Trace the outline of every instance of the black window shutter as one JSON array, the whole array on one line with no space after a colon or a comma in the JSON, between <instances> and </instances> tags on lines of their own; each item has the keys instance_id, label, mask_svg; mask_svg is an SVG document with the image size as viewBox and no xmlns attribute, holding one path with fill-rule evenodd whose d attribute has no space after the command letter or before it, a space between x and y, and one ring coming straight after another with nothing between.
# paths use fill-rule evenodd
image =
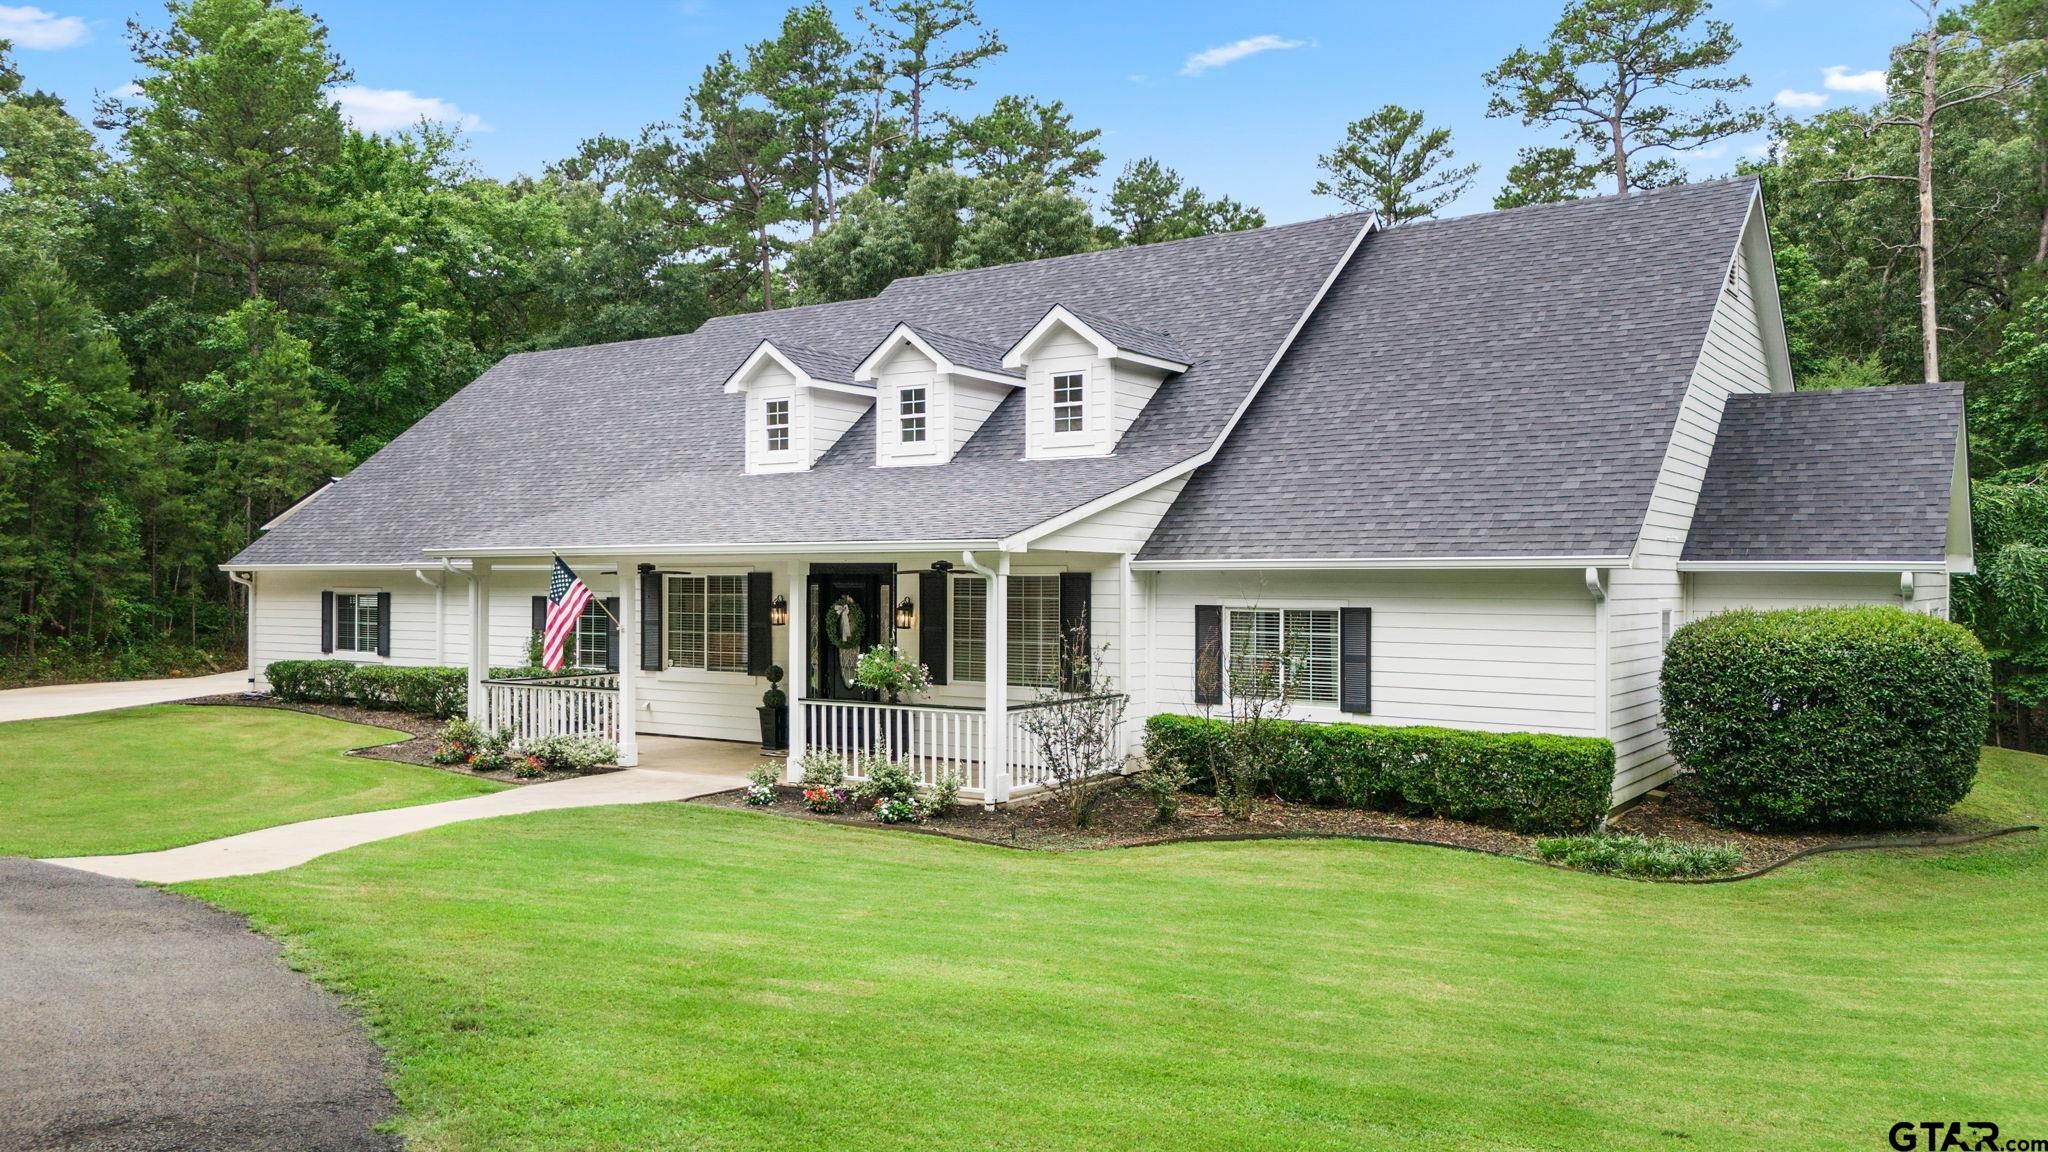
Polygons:
<instances>
[{"instance_id":1,"label":"black window shutter","mask_svg":"<svg viewBox=\"0 0 2048 1152\"><path fill-rule=\"evenodd\" d=\"M377 599L378 634L377 652L380 657L390 657L391 648L392 616L391 607L392 595L388 592L378 592Z\"/></svg>"},{"instance_id":2,"label":"black window shutter","mask_svg":"<svg viewBox=\"0 0 2048 1152\"><path fill-rule=\"evenodd\" d=\"M1194 610L1194 630L1195 652L1194 683L1195 703L1207 705L1221 704L1222 699L1222 609L1220 605L1197 605Z\"/></svg>"},{"instance_id":3,"label":"black window shutter","mask_svg":"<svg viewBox=\"0 0 2048 1152\"><path fill-rule=\"evenodd\" d=\"M765 676L772 663L772 626L770 616L773 597L773 573L765 571L748 572L747 585L747 673L753 676Z\"/></svg>"},{"instance_id":4,"label":"black window shutter","mask_svg":"<svg viewBox=\"0 0 2048 1152\"><path fill-rule=\"evenodd\" d=\"M1340 634L1340 699L1342 711L1368 714L1371 710L1371 608L1348 608L1341 609Z\"/></svg>"},{"instance_id":5,"label":"black window shutter","mask_svg":"<svg viewBox=\"0 0 2048 1152\"><path fill-rule=\"evenodd\" d=\"M919 574L919 656L927 671L930 683L941 686L948 683L949 652L948 647L948 574L940 571L924 571Z\"/></svg>"},{"instance_id":6,"label":"black window shutter","mask_svg":"<svg viewBox=\"0 0 2048 1152\"><path fill-rule=\"evenodd\" d=\"M1089 665L1094 658L1091 633L1092 574L1085 572L1066 572L1060 578L1061 685L1066 691L1080 691L1089 687L1091 678Z\"/></svg>"},{"instance_id":7,"label":"black window shutter","mask_svg":"<svg viewBox=\"0 0 2048 1152\"><path fill-rule=\"evenodd\" d=\"M324 589L321 593L321 652L331 654L334 650L335 604L335 593Z\"/></svg>"},{"instance_id":8,"label":"black window shutter","mask_svg":"<svg viewBox=\"0 0 2048 1152\"><path fill-rule=\"evenodd\" d=\"M606 597L603 602L607 613L606 666L612 672L619 672L620 664L618 615L621 601L618 597Z\"/></svg>"},{"instance_id":9,"label":"black window shutter","mask_svg":"<svg viewBox=\"0 0 2048 1152\"><path fill-rule=\"evenodd\" d=\"M546 628L548 598L544 595L537 595L532 598L532 632L537 635L545 633ZM524 647L522 646L522 661L524 658Z\"/></svg>"},{"instance_id":10,"label":"black window shutter","mask_svg":"<svg viewBox=\"0 0 2048 1152\"><path fill-rule=\"evenodd\" d=\"M650 567L640 571L639 605L641 613L639 667L647 671L659 671L662 667L664 643L662 614L663 608L663 583L661 574Z\"/></svg>"}]
</instances>

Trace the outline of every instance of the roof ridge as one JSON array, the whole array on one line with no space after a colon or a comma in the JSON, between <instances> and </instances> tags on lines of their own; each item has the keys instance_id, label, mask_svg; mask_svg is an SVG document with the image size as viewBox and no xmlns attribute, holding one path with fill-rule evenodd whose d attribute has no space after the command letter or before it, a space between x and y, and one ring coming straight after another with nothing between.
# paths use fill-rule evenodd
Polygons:
<instances>
[{"instance_id":1,"label":"roof ridge","mask_svg":"<svg viewBox=\"0 0 2048 1152\"><path fill-rule=\"evenodd\" d=\"M1760 185L1760 177L1737 175L1620 193L1608 193L1550 202L1527 204L1506 208L1498 208L1448 217L1420 219L1382 228L1382 232L1400 234L1449 225L1496 218L1516 213L1529 213L1587 207L1597 205L1670 198L1685 193L1739 184Z\"/></svg>"}]
</instances>

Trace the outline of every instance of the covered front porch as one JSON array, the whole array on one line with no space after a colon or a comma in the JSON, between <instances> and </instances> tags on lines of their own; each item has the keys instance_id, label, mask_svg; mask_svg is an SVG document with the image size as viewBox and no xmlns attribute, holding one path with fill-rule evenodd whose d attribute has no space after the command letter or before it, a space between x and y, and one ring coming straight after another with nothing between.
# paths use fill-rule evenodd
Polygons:
<instances>
[{"instance_id":1,"label":"covered front porch","mask_svg":"<svg viewBox=\"0 0 2048 1152\"><path fill-rule=\"evenodd\" d=\"M807 753L832 756L857 780L868 756L898 761L926 786L957 775L962 797L994 805L1043 789L1049 769L1029 724L1049 695L1117 695L1133 680L1129 557L969 549L886 554L780 555L561 555L596 594L592 627L605 635L578 637L576 673L544 677L506 676L503 665L518 663L544 599L549 555L450 556L467 562L469 635L492 639L469 650L470 719L524 741L557 734L596 735L617 743L622 766L638 764L652 735L723 740L755 757L785 756L784 779L795 783ZM890 645L931 672L931 688L889 703L855 680L860 652ZM1059 638L1072 629L1108 660L1090 681L1075 681L1061 662ZM1111 754L1120 762L1139 718L1128 706ZM762 714L773 674L788 699L781 715ZM785 749L764 754L757 749L779 730L786 729Z\"/></svg>"}]
</instances>

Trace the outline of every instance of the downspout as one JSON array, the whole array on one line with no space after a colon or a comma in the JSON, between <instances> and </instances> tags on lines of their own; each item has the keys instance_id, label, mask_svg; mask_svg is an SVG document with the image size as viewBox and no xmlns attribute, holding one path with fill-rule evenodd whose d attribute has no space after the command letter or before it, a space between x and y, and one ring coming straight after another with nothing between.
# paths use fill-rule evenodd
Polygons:
<instances>
[{"instance_id":1,"label":"downspout","mask_svg":"<svg viewBox=\"0 0 2048 1152\"><path fill-rule=\"evenodd\" d=\"M1589 566L1584 571L1585 586L1593 602L1595 633L1596 734L1604 739L1609 737L1609 717L1612 689L1609 679L1607 576L1604 570Z\"/></svg>"},{"instance_id":2,"label":"downspout","mask_svg":"<svg viewBox=\"0 0 2048 1152\"><path fill-rule=\"evenodd\" d=\"M424 569L415 569L416 578L435 589L435 636L436 640L435 659L436 666L445 665L445 578L445 574L438 580L429 578Z\"/></svg>"},{"instance_id":3,"label":"downspout","mask_svg":"<svg viewBox=\"0 0 2048 1152\"><path fill-rule=\"evenodd\" d=\"M256 591L253 573L239 573L229 570L227 574L231 581L247 589L245 641L245 658L247 677L247 693L252 695L256 694L257 646Z\"/></svg>"}]
</instances>

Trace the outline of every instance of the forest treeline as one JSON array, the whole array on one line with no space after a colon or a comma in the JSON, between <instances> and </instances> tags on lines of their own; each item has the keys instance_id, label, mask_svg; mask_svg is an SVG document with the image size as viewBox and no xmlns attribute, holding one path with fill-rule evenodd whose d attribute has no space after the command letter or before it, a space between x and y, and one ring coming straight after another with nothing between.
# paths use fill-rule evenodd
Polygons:
<instances>
[{"instance_id":1,"label":"forest treeline","mask_svg":"<svg viewBox=\"0 0 2048 1152\"><path fill-rule=\"evenodd\" d=\"M171 0L159 21L129 24L134 83L82 110L36 88L0 41L0 681L159 671L232 659L242 629L234 588L217 566L290 504L365 458L509 352L688 332L715 315L872 295L894 278L1263 226L1259 208L1191 185L1162 159L1140 158L1109 174L1098 139L1053 93L985 93L977 82L1006 45L969 0L867 0L842 15L823 3L790 8L768 38L719 54L678 98L676 115L626 136L596 135L534 176L487 178L468 162L459 133L434 122L383 135L351 128L334 96L353 77L317 14L276 0ZM1512 48L1484 76L1490 115L1519 123L1528 137L1491 198L1498 208L1680 183L1720 151L1767 140L1724 168L1764 182L1795 373L1802 387L1869 387L1939 378L1967 383L1980 577L1958 581L1955 610L1994 651L2005 735L2027 742L2048 684L2048 0L1895 0L1920 26L1891 52L1880 95L1799 115L1751 101L1736 32L1704 0L1569 0L1544 42ZM1398 226L1468 202L1481 172L1457 160L1451 127L1395 103L1363 109L1317 161L1315 193Z\"/></svg>"}]
</instances>

